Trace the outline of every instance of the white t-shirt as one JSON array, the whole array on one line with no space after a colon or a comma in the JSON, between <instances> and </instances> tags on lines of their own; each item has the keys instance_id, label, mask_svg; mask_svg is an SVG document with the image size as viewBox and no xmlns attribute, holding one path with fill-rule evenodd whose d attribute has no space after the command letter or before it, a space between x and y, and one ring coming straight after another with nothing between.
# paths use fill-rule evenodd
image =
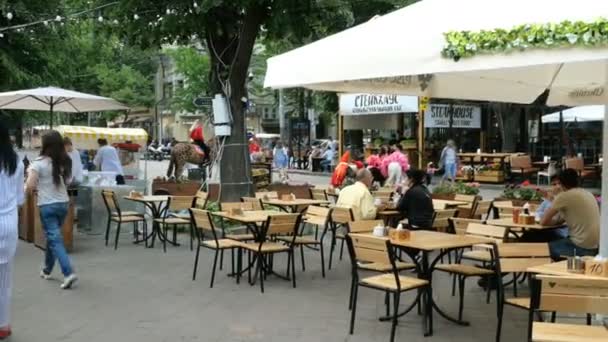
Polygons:
<instances>
[{"instance_id":1,"label":"white t-shirt","mask_svg":"<svg viewBox=\"0 0 608 342\"><path fill-rule=\"evenodd\" d=\"M81 160L79 151L77 149L73 149L72 151L68 153L72 161L72 174L73 182L80 183L82 182L83 178L83 169L82 162Z\"/></svg>"},{"instance_id":2,"label":"white t-shirt","mask_svg":"<svg viewBox=\"0 0 608 342\"><path fill-rule=\"evenodd\" d=\"M31 163L30 170L36 171L38 175L38 183L37 187L38 195L38 206L56 203L64 203L69 202L69 200L66 187L62 177L60 183L57 187L53 182L53 173L52 175L53 168L51 159L48 157L40 156Z\"/></svg>"},{"instance_id":3,"label":"white t-shirt","mask_svg":"<svg viewBox=\"0 0 608 342\"><path fill-rule=\"evenodd\" d=\"M113 146L105 145L98 150L96 155L94 159L94 164L98 167L100 167L101 171L115 172L119 175L123 175L123 171L121 163L117 151Z\"/></svg>"},{"instance_id":4,"label":"white t-shirt","mask_svg":"<svg viewBox=\"0 0 608 342\"><path fill-rule=\"evenodd\" d=\"M8 175L4 170L0 170L0 189L3 189L0 193L0 215L8 214L17 209L17 207L23 204L24 200L24 165L20 158L17 162L17 167L15 173L12 175Z\"/></svg>"}]
</instances>

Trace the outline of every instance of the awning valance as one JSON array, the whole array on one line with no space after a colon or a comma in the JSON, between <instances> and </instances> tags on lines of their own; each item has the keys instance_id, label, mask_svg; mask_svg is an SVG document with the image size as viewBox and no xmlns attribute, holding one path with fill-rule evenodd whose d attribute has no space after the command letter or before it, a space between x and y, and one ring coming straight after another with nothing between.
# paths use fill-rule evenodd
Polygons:
<instances>
[{"instance_id":1,"label":"awning valance","mask_svg":"<svg viewBox=\"0 0 608 342\"><path fill-rule=\"evenodd\" d=\"M109 144L122 143L129 141L144 146L147 144L148 134L144 129L136 128L109 128L97 127L75 126L60 126L56 129L65 137L69 137L72 141L76 149L97 149L98 147L97 139L101 138L105 138Z\"/></svg>"}]
</instances>

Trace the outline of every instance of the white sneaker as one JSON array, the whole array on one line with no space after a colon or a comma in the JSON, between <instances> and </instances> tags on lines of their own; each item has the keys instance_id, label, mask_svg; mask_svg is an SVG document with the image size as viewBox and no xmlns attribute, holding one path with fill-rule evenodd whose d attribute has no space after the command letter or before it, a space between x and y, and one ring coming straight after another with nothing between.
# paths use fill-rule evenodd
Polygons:
<instances>
[{"instance_id":1,"label":"white sneaker","mask_svg":"<svg viewBox=\"0 0 608 342\"><path fill-rule=\"evenodd\" d=\"M61 284L61 288L64 289L70 289L78 279L77 275L73 273L72 274L65 278L64 279L63 283Z\"/></svg>"},{"instance_id":2,"label":"white sneaker","mask_svg":"<svg viewBox=\"0 0 608 342\"><path fill-rule=\"evenodd\" d=\"M45 280L49 280L53 278L52 277L51 274L46 274L43 269L42 271L41 269L40 273L40 277Z\"/></svg>"}]
</instances>

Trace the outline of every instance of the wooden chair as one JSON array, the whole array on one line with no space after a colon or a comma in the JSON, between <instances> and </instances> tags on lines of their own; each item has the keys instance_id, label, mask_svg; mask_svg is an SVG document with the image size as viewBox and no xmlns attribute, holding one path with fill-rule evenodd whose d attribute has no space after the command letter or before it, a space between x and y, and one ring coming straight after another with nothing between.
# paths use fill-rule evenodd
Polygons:
<instances>
[{"instance_id":1,"label":"wooden chair","mask_svg":"<svg viewBox=\"0 0 608 342\"><path fill-rule=\"evenodd\" d=\"M441 232L447 232L449 229L449 219L455 217L457 214L458 210L454 209L445 209L441 210L436 210L433 217L432 229Z\"/></svg>"},{"instance_id":2,"label":"wooden chair","mask_svg":"<svg viewBox=\"0 0 608 342\"><path fill-rule=\"evenodd\" d=\"M193 250L194 230L191 220L176 216L178 214L188 210L194 206L195 196L169 196L167 203L160 214L160 218L153 219L155 223L160 224L165 235L165 239L163 241L163 249L166 253L166 242L167 238L166 236L168 228L169 227L173 229L173 243L177 244L177 225L189 225L190 229L190 249Z\"/></svg>"},{"instance_id":3,"label":"wooden chair","mask_svg":"<svg viewBox=\"0 0 608 342\"><path fill-rule=\"evenodd\" d=\"M267 198L270 199L278 199L279 197L279 196L278 192L274 191L266 191L262 192L256 192L255 195L256 198L261 199Z\"/></svg>"},{"instance_id":4,"label":"wooden chair","mask_svg":"<svg viewBox=\"0 0 608 342\"><path fill-rule=\"evenodd\" d=\"M513 293L516 298L517 296L517 281L520 275L525 275L528 268L551 263L550 252L548 243L506 243L499 246L499 249L501 253L501 267L504 274L513 274Z\"/></svg>"},{"instance_id":5,"label":"wooden chair","mask_svg":"<svg viewBox=\"0 0 608 342\"><path fill-rule=\"evenodd\" d=\"M459 210L458 216L465 218L473 218L472 214L477 202L480 200L480 197L475 195L470 195L456 194L454 198L455 202L456 201L466 202L468 204L461 205L457 207Z\"/></svg>"},{"instance_id":6,"label":"wooden chair","mask_svg":"<svg viewBox=\"0 0 608 342\"><path fill-rule=\"evenodd\" d=\"M112 222L118 223L117 224L114 247L115 251L117 248L122 223L133 223L134 227L134 237L137 242L138 238L138 224L141 222L143 226L143 238L147 239L147 224L143 214L131 211L121 211L120 207L117 200L115 192L110 190L102 190L102 197L108 213L108 217L105 235L105 245L108 246L109 235Z\"/></svg>"},{"instance_id":7,"label":"wooden chair","mask_svg":"<svg viewBox=\"0 0 608 342\"><path fill-rule=\"evenodd\" d=\"M502 244L508 237L509 228L476 223L468 223L466 230L466 235L493 239L498 244ZM480 262L490 262L492 258L491 254L486 245L480 245L482 246L477 246L471 251L463 252L460 258Z\"/></svg>"},{"instance_id":8,"label":"wooden chair","mask_svg":"<svg viewBox=\"0 0 608 342\"><path fill-rule=\"evenodd\" d=\"M499 219L499 218L512 217L513 215L513 210L514 206L512 201L495 201L492 203L492 207L491 209L493 213L494 218Z\"/></svg>"},{"instance_id":9,"label":"wooden chair","mask_svg":"<svg viewBox=\"0 0 608 342\"><path fill-rule=\"evenodd\" d=\"M285 215L275 215L269 216L263 228L263 232L259 242L255 242L241 243L242 248L253 254L257 261L257 273L259 274L260 288L262 293L264 293L264 279L268 271L270 271L270 267L266 257L280 253L288 253L287 271L288 277L291 273L292 286L296 288L295 262L294 249L299 227L301 220L301 214L287 214ZM288 236L291 238L281 240L286 243L281 243L271 240L271 238L276 238L280 236Z\"/></svg>"},{"instance_id":10,"label":"wooden chair","mask_svg":"<svg viewBox=\"0 0 608 342\"><path fill-rule=\"evenodd\" d=\"M234 274L234 249L240 248L240 242L230 239L223 239L218 237L218 233L215 228L212 218L209 212L205 210L194 208L190 208L190 212L193 224L196 227L195 232L197 242L197 246L193 270L192 281L196 279L200 250L201 246L215 251L210 284L210 288L213 287L217 264L218 255L223 251L228 249L232 251L232 270ZM213 239L209 240L205 240L206 235L208 235ZM237 274L237 280L239 279Z\"/></svg>"},{"instance_id":11,"label":"wooden chair","mask_svg":"<svg viewBox=\"0 0 608 342\"><path fill-rule=\"evenodd\" d=\"M528 321L528 341L608 341L608 329L602 326L598 326L540 322L534 322L535 313L542 311L566 312L573 314L608 314L608 288L606 280L596 279L584 279L574 276L560 276L538 275L532 281L531 289L532 297Z\"/></svg>"},{"instance_id":12,"label":"wooden chair","mask_svg":"<svg viewBox=\"0 0 608 342\"><path fill-rule=\"evenodd\" d=\"M471 218L476 219L486 220L487 219L490 212L490 209L492 205L492 201L478 201L475 206L471 216Z\"/></svg>"},{"instance_id":13,"label":"wooden chair","mask_svg":"<svg viewBox=\"0 0 608 342\"><path fill-rule=\"evenodd\" d=\"M427 299L430 298L429 287L429 282L426 280L399 275L399 270L397 267L394 251L389 239L376 237L367 235L348 234L346 239L351 260L352 270L352 283L354 286L352 293L350 307L352 307L349 333L353 335L359 287L364 287L381 291L393 296L393 310L390 342L394 342L395 338L400 300L401 293L413 290L417 290L418 292L427 291ZM366 277L360 277L359 272L360 269L359 264L371 264L391 265L390 270L386 273L378 275ZM425 309L432 309L429 307L430 301L424 304Z\"/></svg>"},{"instance_id":14,"label":"wooden chair","mask_svg":"<svg viewBox=\"0 0 608 342\"><path fill-rule=\"evenodd\" d=\"M595 170L592 170L585 168L584 161L582 158L575 157L577 158L569 158L564 161L564 166L566 169L570 168L576 170L582 180L588 179L592 179L597 177Z\"/></svg>"},{"instance_id":15,"label":"wooden chair","mask_svg":"<svg viewBox=\"0 0 608 342\"><path fill-rule=\"evenodd\" d=\"M200 191L197 191L195 200L194 207L200 209L206 209L209 199L208 193L203 191L198 190Z\"/></svg>"},{"instance_id":16,"label":"wooden chair","mask_svg":"<svg viewBox=\"0 0 608 342\"><path fill-rule=\"evenodd\" d=\"M244 211L250 211L254 210L254 204L250 202L220 202L220 211L228 212L234 209L240 209ZM254 235L249 233L245 234L226 234L225 224L225 220L221 220L221 226L223 237L224 238L240 241L249 241L254 240Z\"/></svg>"},{"instance_id":17,"label":"wooden chair","mask_svg":"<svg viewBox=\"0 0 608 342\"><path fill-rule=\"evenodd\" d=\"M523 179L528 175L533 175L539 171L539 168L534 167L532 163L531 157L528 155L521 155L519 156L510 156L510 162L511 174L516 175L520 175Z\"/></svg>"},{"instance_id":18,"label":"wooden chair","mask_svg":"<svg viewBox=\"0 0 608 342\"><path fill-rule=\"evenodd\" d=\"M341 240L340 256L340 260L342 260L344 243L345 243L345 239L348 227L348 223L354 221L354 215L351 208L343 207L333 207L330 212L330 221L329 221L332 234L332 240L331 244L330 253L329 264L328 269L331 269L334 251L336 246L337 240ZM345 233L338 233L338 229L341 228L346 231Z\"/></svg>"},{"instance_id":19,"label":"wooden chair","mask_svg":"<svg viewBox=\"0 0 608 342\"><path fill-rule=\"evenodd\" d=\"M259 211L264 210L263 207L261 200L262 199L260 199L253 197L242 197L241 200L244 203L251 203L253 210Z\"/></svg>"},{"instance_id":20,"label":"wooden chair","mask_svg":"<svg viewBox=\"0 0 608 342\"><path fill-rule=\"evenodd\" d=\"M466 234L466 230L469 224L469 223L484 224L485 224L485 221L481 220L462 218L456 217L452 217L448 219L451 228L449 232L453 233L457 235L464 235Z\"/></svg>"},{"instance_id":21,"label":"wooden chair","mask_svg":"<svg viewBox=\"0 0 608 342\"><path fill-rule=\"evenodd\" d=\"M315 200L321 200L328 201L328 197L327 193L325 189L315 188L311 188L310 191L310 197Z\"/></svg>"},{"instance_id":22,"label":"wooden chair","mask_svg":"<svg viewBox=\"0 0 608 342\"><path fill-rule=\"evenodd\" d=\"M294 241L295 247L300 247L302 270L305 271L304 247L309 247L312 249L318 249L320 251L322 271L322 277L325 278L324 249L323 242L327 229L330 209L328 208L317 206L309 206L302 218L302 223L306 224L307 223L315 226L315 231L314 235L303 235L303 229L300 232ZM292 241L290 236L278 237L277 240L288 242ZM320 239L318 239L318 229L321 226L323 230ZM302 227L305 228L303 224Z\"/></svg>"},{"instance_id":23,"label":"wooden chair","mask_svg":"<svg viewBox=\"0 0 608 342\"><path fill-rule=\"evenodd\" d=\"M462 319L463 304L464 296L465 282L468 277L487 277L496 273L494 269L467 264L463 264L461 260L466 259L463 253L463 257L457 258L456 263L440 264L436 266L436 270L448 273L453 276L452 295L455 295L455 286L457 280L459 291L459 320ZM508 228L485 225L474 223L469 223L466 230L466 235L470 236L491 238L495 240L495 244L486 244L482 245L489 258L488 260L483 260L484 266L496 264L496 258L492 251L496 247L496 242L501 243L507 235ZM489 301L490 292L488 286L487 301Z\"/></svg>"}]
</instances>

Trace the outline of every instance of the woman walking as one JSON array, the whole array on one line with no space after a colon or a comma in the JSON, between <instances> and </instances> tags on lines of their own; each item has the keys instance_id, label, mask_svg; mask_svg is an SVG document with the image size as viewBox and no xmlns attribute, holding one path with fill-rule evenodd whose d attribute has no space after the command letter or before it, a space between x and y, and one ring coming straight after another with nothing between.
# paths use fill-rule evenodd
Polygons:
<instances>
[{"instance_id":1,"label":"woman walking","mask_svg":"<svg viewBox=\"0 0 608 342\"><path fill-rule=\"evenodd\" d=\"M289 178L288 176L287 169L289 164L289 160L288 151L286 147L284 147L283 143L279 141L274 148L273 153L274 166L278 169L281 181L282 182L287 182Z\"/></svg>"},{"instance_id":2,"label":"woman walking","mask_svg":"<svg viewBox=\"0 0 608 342\"><path fill-rule=\"evenodd\" d=\"M440 158L439 164L440 168L444 168L444 174L442 178L442 183L448 177L452 183L454 183L457 171L458 158L454 141L450 139L447 141L446 145L442 151Z\"/></svg>"},{"instance_id":3,"label":"woman walking","mask_svg":"<svg viewBox=\"0 0 608 342\"><path fill-rule=\"evenodd\" d=\"M0 120L0 189L2 189L0 196L0 340L5 339L11 335L10 320L10 310L12 286L12 281L13 261L17 245L18 235L18 206L22 204L24 200L23 182L24 178L24 167L13 148L9 135L7 127Z\"/></svg>"},{"instance_id":4,"label":"woman walking","mask_svg":"<svg viewBox=\"0 0 608 342\"><path fill-rule=\"evenodd\" d=\"M42 138L42 146L41 155L30 165L27 182L27 192L38 190L38 204L42 226L46 236L47 242L44 265L40 275L44 279L49 279L56 260L59 262L64 278L61 289L69 289L77 281L77 277L73 271L70 260L64 246L61 228L67 215L69 198L67 193L66 184L70 184L72 167L70 158L66 151L62 137L57 131L51 130L44 134Z\"/></svg>"}]
</instances>

